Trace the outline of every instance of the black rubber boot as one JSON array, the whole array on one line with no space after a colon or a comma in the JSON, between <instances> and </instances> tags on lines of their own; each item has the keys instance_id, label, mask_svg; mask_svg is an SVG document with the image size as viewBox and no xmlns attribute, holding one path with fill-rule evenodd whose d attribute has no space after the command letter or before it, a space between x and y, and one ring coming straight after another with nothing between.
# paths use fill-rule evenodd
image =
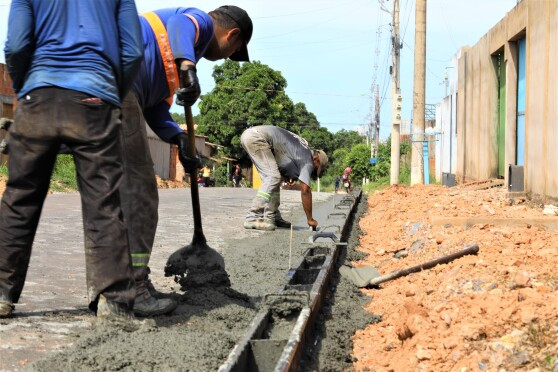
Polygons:
<instances>
[{"instance_id":1,"label":"black rubber boot","mask_svg":"<svg viewBox=\"0 0 558 372\"><path fill-rule=\"evenodd\" d=\"M143 317L148 317L167 314L172 312L178 305L175 300L168 298L162 298L158 299L151 295L149 290L147 281L140 282L136 282L136 287L137 295L134 304L134 314Z\"/></svg>"}]
</instances>

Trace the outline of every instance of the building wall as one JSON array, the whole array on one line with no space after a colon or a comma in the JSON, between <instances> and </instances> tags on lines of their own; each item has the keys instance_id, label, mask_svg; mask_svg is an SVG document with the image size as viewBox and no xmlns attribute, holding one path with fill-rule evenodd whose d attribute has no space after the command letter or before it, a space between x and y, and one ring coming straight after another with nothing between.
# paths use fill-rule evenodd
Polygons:
<instances>
[{"instance_id":1,"label":"building wall","mask_svg":"<svg viewBox=\"0 0 558 372\"><path fill-rule=\"evenodd\" d=\"M558 83L558 1L523 0L472 47L463 49L458 64L458 91L457 106L458 142L456 174L458 181L484 180L498 176L498 76L494 55L503 51L506 64L505 150L506 182L508 177L507 164L515 164L516 149L517 85L517 40L526 36L526 98L525 121L525 191L539 198L558 198L558 152L555 145L558 141Z\"/></svg>"},{"instance_id":2,"label":"building wall","mask_svg":"<svg viewBox=\"0 0 558 372\"><path fill-rule=\"evenodd\" d=\"M461 55L461 50L454 55L447 70L448 76L448 88L447 95L441 102L436 105L436 131L441 133L439 139L436 143L436 181L441 182L443 173L455 174L457 162L457 133L456 129L457 107L458 75L458 60Z\"/></svg>"},{"instance_id":3,"label":"building wall","mask_svg":"<svg viewBox=\"0 0 558 372\"><path fill-rule=\"evenodd\" d=\"M5 64L0 64L0 117L13 118L13 114L14 94L12 87L12 83L11 79L9 75Z\"/></svg>"}]
</instances>

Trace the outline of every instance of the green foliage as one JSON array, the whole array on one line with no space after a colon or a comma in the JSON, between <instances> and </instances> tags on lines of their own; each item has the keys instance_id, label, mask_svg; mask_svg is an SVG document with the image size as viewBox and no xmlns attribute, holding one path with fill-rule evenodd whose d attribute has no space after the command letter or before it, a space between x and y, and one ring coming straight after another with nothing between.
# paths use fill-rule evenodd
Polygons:
<instances>
[{"instance_id":1,"label":"green foliage","mask_svg":"<svg viewBox=\"0 0 558 372\"><path fill-rule=\"evenodd\" d=\"M227 167L227 162L222 162L224 163L216 163L215 166L215 170L213 176L215 180L215 186L219 187L230 186L230 179Z\"/></svg>"},{"instance_id":2,"label":"green foliage","mask_svg":"<svg viewBox=\"0 0 558 372\"><path fill-rule=\"evenodd\" d=\"M308 111L305 104L299 102L294 105L294 116L295 124L290 130L297 133L300 133L304 130L308 130L317 129L321 127L315 115Z\"/></svg>"},{"instance_id":3,"label":"green foliage","mask_svg":"<svg viewBox=\"0 0 558 372\"><path fill-rule=\"evenodd\" d=\"M303 129L299 136L307 140L309 144L312 149L320 149L324 151L329 157L334 149L333 144L333 136L327 129L323 127L309 129L309 128Z\"/></svg>"},{"instance_id":4,"label":"green foliage","mask_svg":"<svg viewBox=\"0 0 558 372\"><path fill-rule=\"evenodd\" d=\"M185 115L182 113L176 113L172 112L171 114L172 118L176 123L181 124L186 124L186 122ZM196 119L195 122L197 122Z\"/></svg>"},{"instance_id":5,"label":"green foliage","mask_svg":"<svg viewBox=\"0 0 558 372\"><path fill-rule=\"evenodd\" d=\"M69 154L58 154L51 177L49 189L52 192L62 192L77 191L78 189L77 180L73 158L73 155ZM0 166L0 176L6 179L8 178L8 169L5 163Z\"/></svg>"},{"instance_id":6,"label":"green foliage","mask_svg":"<svg viewBox=\"0 0 558 372\"><path fill-rule=\"evenodd\" d=\"M6 164L1 164L0 167L0 176L5 179L9 178L8 177L8 169Z\"/></svg>"},{"instance_id":7,"label":"green foliage","mask_svg":"<svg viewBox=\"0 0 558 372\"><path fill-rule=\"evenodd\" d=\"M411 176L411 171L410 166L402 166L400 167L399 184L404 185L410 186Z\"/></svg>"},{"instance_id":8,"label":"green foliage","mask_svg":"<svg viewBox=\"0 0 558 372\"><path fill-rule=\"evenodd\" d=\"M370 179L372 175L372 167L369 160L370 158L370 147L366 144L360 144L353 147L346 156L346 160L347 166L351 166L352 170L351 178L356 186L359 184L363 177L369 178Z\"/></svg>"},{"instance_id":9,"label":"green foliage","mask_svg":"<svg viewBox=\"0 0 558 372\"><path fill-rule=\"evenodd\" d=\"M347 165L347 161L346 159L349 152L349 148L339 148L334 150L329 159L330 163L326 172L326 175L331 175L334 181L337 176L342 174Z\"/></svg>"},{"instance_id":10,"label":"green foliage","mask_svg":"<svg viewBox=\"0 0 558 372\"><path fill-rule=\"evenodd\" d=\"M409 143L405 142L401 142L400 145L400 155L403 156L409 154L411 150L411 146ZM387 140L389 141L392 139L390 138Z\"/></svg>"},{"instance_id":11,"label":"green foliage","mask_svg":"<svg viewBox=\"0 0 558 372\"><path fill-rule=\"evenodd\" d=\"M209 137L209 141L226 146L229 155L238 159L244 164L249 163L249 158L242 148L240 142L240 137L243 131L249 127L257 125L275 125L299 133L298 126L294 117L294 105L290 98L283 92L287 85L285 78L280 73L257 61L241 65L237 62L227 60L223 64L215 66L213 74L216 86L212 91L202 96L200 106L199 133Z\"/></svg>"},{"instance_id":12,"label":"green foliage","mask_svg":"<svg viewBox=\"0 0 558 372\"><path fill-rule=\"evenodd\" d=\"M51 178L50 187L51 191L74 191L78 189L74 162L73 159L73 155L69 154L58 154Z\"/></svg>"},{"instance_id":13,"label":"green foliage","mask_svg":"<svg viewBox=\"0 0 558 372\"><path fill-rule=\"evenodd\" d=\"M362 136L357 132L353 130L348 130L342 129L333 134L333 148L336 149L345 148L349 149L358 144L365 143L366 139L364 136Z\"/></svg>"},{"instance_id":14,"label":"green foliage","mask_svg":"<svg viewBox=\"0 0 558 372\"><path fill-rule=\"evenodd\" d=\"M369 183L363 186L362 190L365 192L372 192L378 190L384 189L390 186L390 181L389 176L385 176Z\"/></svg>"}]
</instances>

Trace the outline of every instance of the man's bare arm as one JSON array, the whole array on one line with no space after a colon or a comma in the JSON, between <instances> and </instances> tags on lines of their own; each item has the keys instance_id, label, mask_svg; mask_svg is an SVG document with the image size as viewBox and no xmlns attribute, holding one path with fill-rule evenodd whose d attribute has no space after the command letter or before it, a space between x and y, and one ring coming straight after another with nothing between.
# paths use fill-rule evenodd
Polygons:
<instances>
[{"instance_id":1,"label":"man's bare arm","mask_svg":"<svg viewBox=\"0 0 558 372\"><path fill-rule=\"evenodd\" d=\"M311 188L306 184L301 182L301 198L304 211L307 217L308 225L315 229L316 229L318 225L317 221L313 219L312 214L312 195Z\"/></svg>"}]
</instances>

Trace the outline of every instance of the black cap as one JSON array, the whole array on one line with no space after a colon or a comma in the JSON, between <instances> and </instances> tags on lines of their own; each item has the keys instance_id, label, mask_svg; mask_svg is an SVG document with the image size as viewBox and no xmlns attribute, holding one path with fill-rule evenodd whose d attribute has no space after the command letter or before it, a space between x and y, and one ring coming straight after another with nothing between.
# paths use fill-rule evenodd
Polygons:
<instances>
[{"instance_id":1,"label":"black cap","mask_svg":"<svg viewBox=\"0 0 558 372\"><path fill-rule=\"evenodd\" d=\"M214 10L217 12L224 14L232 19L236 23L238 27L241 31L244 41L244 45L242 49L232 54L229 59L236 61L249 61L249 57L247 47L247 45L251 38L253 29L253 25L251 20L246 11L236 6L230 5L225 5Z\"/></svg>"}]
</instances>

